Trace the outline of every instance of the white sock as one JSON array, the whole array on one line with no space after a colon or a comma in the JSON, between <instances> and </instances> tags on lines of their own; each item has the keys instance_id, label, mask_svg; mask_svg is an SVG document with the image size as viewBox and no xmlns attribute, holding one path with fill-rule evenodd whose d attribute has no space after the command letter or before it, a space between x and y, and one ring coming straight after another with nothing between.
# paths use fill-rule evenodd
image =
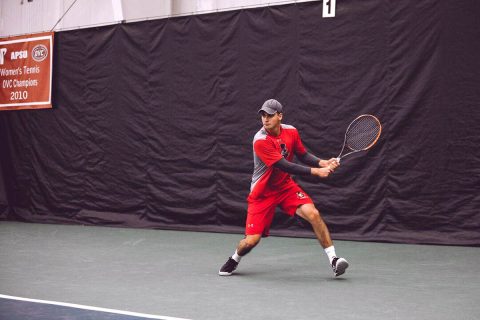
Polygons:
<instances>
[{"instance_id":1,"label":"white sock","mask_svg":"<svg viewBox=\"0 0 480 320\"><path fill-rule=\"evenodd\" d=\"M232 260L233 258L236 262L240 262L240 261L242 257L238 255L237 251L237 249L233 255L232 256Z\"/></svg>"},{"instance_id":2,"label":"white sock","mask_svg":"<svg viewBox=\"0 0 480 320\"><path fill-rule=\"evenodd\" d=\"M330 264L331 264L334 257L336 257L335 249L333 245L329 247L324 249L327 255L330 262Z\"/></svg>"}]
</instances>

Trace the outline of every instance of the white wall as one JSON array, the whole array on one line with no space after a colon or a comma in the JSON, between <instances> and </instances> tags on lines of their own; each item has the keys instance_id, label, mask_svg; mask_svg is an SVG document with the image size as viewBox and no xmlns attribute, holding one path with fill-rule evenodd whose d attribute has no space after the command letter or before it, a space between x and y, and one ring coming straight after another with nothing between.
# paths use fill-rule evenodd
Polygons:
<instances>
[{"instance_id":1,"label":"white wall","mask_svg":"<svg viewBox=\"0 0 480 320\"><path fill-rule=\"evenodd\" d=\"M182 15L206 13L210 11L238 9L244 7L260 6L282 4L293 2L303 2L308 0L199 0L75 0L37 0L0 0L0 37L46 31L50 31L65 12L74 3L70 10L56 27L54 31L88 27L99 25L117 23L123 20L134 21L152 18L163 18L173 15Z\"/></svg>"}]
</instances>

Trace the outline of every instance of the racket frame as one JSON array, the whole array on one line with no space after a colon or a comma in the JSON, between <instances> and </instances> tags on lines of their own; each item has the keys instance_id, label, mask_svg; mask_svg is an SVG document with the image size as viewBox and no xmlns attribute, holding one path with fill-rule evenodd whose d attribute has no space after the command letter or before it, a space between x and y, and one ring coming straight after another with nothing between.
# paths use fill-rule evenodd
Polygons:
<instances>
[{"instance_id":1,"label":"racket frame","mask_svg":"<svg viewBox=\"0 0 480 320\"><path fill-rule=\"evenodd\" d=\"M379 138L381 134L382 130L382 126L378 118L370 114L362 114L356 118L350 123L345 132L344 141L341 152L339 154L336 158L337 162L341 163L340 162L341 158L354 153L367 150L371 148L374 144L375 145ZM372 118L377 122L379 127L379 131L376 136L375 140L366 147L362 149L356 150L352 150L351 148L349 149L353 151L347 153L343 155L342 154L345 149L347 137L347 133L354 122L363 117L368 117Z\"/></svg>"}]
</instances>

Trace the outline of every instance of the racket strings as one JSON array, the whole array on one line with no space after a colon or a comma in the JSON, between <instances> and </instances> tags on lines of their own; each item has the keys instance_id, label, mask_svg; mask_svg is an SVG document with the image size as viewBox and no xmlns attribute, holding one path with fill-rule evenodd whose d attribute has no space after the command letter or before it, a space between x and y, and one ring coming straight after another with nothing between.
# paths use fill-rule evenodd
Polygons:
<instances>
[{"instance_id":1,"label":"racket strings","mask_svg":"<svg viewBox=\"0 0 480 320\"><path fill-rule=\"evenodd\" d=\"M375 143L381 131L381 126L379 122L373 117L369 116L364 116L356 119L350 126L346 134L346 144L350 150L358 151L367 149Z\"/></svg>"}]
</instances>

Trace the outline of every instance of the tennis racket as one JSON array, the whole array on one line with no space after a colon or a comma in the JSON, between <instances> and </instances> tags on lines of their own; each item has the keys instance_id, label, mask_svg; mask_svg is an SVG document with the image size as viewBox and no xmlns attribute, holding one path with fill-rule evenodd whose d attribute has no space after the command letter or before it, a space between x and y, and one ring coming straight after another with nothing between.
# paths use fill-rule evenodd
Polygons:
<instances>
[{"instance_id":1,"label":"tennis racket","mask_svg":"<svg viewBox=\"0 0 480 320\"><path fill-rule=\"evenodd\" d=\"M343 146L341 151L337 158L338 163L343 158L354 153L370 149L379 139L382 129L380 121L374 115L365 114L358 117L351 122L346 131ZM348 153L343 154L344 151Z\"/></svg>"}]
</instances>

